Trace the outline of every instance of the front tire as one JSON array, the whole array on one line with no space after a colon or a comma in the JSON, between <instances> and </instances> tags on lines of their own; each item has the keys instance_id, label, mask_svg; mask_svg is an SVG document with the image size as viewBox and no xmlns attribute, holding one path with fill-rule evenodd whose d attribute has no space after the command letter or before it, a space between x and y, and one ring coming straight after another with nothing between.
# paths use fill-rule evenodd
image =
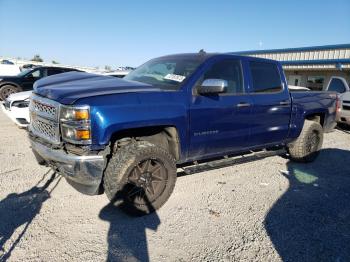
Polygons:
<instances>
[{"instance_id":1,"label":"front tire","mask_svg":"<svg viewBox=\"0 0 350 262\"><path fill-rule=\"evenodd\" d=\"M313 121L305 120L303 128L298 138L293 142L287 145L288 151L292 160L298 162L311 162L315 160L319 153L322 147L323 139L323 130L322 126L318 123Z\"/></svg>"},{"instance_id":2,"label":"front tire","mask_svg":"<svg viewBox=\"0 0 350 262\"><path fill-rule=\"evenodd\" d=\"M175 159L164 149L146 141L140 141L136 142L132 142L118 149L112 156L105 171L104 182L104 186L105 192L110 201L117 206L128 213L134 215L142 215L151 213L160 208L169 198L174 188L177 174L176 169Z\"/></svg>"},{"instance_id":3,"label":"front tire","mask_svg":"<svg viewBox=\"0 0 350 262\"><path fill-rule=\"evenodd\" d=\"M11 94L19 92L19 89L17 87L10 85L5 85L0 88L0 100L1 100L5 101Z\"/></svg>"}]
</instances>

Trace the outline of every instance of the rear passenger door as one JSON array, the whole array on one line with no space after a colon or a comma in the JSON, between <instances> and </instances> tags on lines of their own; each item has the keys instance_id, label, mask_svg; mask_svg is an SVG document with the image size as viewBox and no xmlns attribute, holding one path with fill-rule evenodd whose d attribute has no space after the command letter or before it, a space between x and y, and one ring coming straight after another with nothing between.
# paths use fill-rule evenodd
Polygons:
<instances>
[{"instance_id":1,"label":"rear passenger door","mask_svg":"<svg viewBox=\"0 0 350 262\"><path fill-rule=\"evenodd\" d=\"M249 89L253 103L252 114L254 118L249 141L249 146L257 146L269 144L280 143L286 139L288 135L291 112L291 100L287 85L282 81L283 77L283 73L282 68L272 61L260 61L252 60L247 63L249 63L250 73L250 85Z\"/></svg>"},{"instance_id":2,"label":"rear passenger door","mask_svg":"<svg viewBox=\"0 0 350 262\"><path fill-rule=\"evenodd\" d=\"M53 68L49 68L48 70L47 68L47 72L46 76L49 76L59 74L64 72L64 70L62 69Z\"/></svg>"}]
</instances>

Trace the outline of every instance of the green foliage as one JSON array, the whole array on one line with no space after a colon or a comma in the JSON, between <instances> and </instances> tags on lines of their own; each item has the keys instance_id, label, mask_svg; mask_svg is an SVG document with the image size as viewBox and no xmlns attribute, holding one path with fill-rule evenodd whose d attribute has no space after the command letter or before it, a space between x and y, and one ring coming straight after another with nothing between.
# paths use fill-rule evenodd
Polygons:
<instances>
[{"instance_id":1,"label":"green foliage","mask_svg":"<svg viewBox=\"0 0 350 262\"><path fill-rule=\"evenodd\" d=\"M41 55L38 54L34 55L34 57L30 60L32 61L39 62L43 62L43 59L39 56Z\"/></svg>"}]
</instances>

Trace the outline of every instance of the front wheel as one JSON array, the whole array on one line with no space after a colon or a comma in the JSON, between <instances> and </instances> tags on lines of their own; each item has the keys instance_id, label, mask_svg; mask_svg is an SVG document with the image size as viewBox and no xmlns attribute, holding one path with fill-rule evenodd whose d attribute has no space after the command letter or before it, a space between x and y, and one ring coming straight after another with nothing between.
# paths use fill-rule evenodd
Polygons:
<instances>
[{"instance_id":1,"label":"front wheel","mask_svg":"<svg viewBox=\"0 0 350 262\"><path fill-rule=\"evenodd\" d=\"M16 93L19 91L17 87L10 85L5 85L0 88L0 100L1 100L5 101L11 94Z\"/></svg>"},{"instance_id":2,"label":"front wheel","mask_svg":"<svg viewBox=\"0 0 350 262\"><path fill-rule=\"evenodd\" d=\"M104 184L105 192L110 201L117 204L121 208L128 213L139 215L148 214L160 208L169 198L174 188L176 180L176 166L174 158L164 149L146 141L140 141L138 142L132 142L119 149L114 153L109 162L106 169L104 179Z\"/></svg>"},{"instance_id":3,"label":"front wheel","mask_svg":"<svg viewBox=\"0 0 350 262\"><path fill-rule=\"evenodd\" d=\"M287 145L288 151L292 160L298 162L311 162L315 160L319 153L322 147L323 139L323 130L322 126L318 123L310 120L305 120L303 128L298 138L293 142Z\"/></svg>"}]
</instances>

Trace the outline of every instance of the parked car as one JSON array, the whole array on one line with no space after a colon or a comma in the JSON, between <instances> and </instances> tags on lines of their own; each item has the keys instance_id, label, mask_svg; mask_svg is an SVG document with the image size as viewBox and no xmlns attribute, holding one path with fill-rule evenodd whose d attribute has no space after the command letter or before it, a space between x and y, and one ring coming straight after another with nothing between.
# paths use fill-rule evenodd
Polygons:
<instances>
[{"instance_id":1,"label":"parked car","mask_svg":"<svg viewBox=\"0 0 350 262\"><path fill-rule=\"evenodd\" d=\"M14 63L10 61L5 59L6 60L2 60L1 63L2 64L10 65L14 65Z\"/></svg>"},{"instance_id":2,"label":"parked car","mask_svg":"<svg viewBox=\"0 0 350 262\"><path fill-rule=\"evenodd\" d=\"M4 64L0 64L0 79L4 76L13 76L18 75L21 71L19 67L20 66L14 65Z\"/></svg>"},{"instance_id":3,"label":"parked car","mask_svg":"<svg viewBox=\"0 0 350 262\"><path fill-rule=\"evenodd\" d=\"M23 128L28 126L30 120L29 115L29 98L32 92L33 91L24 91L26 92L21 92L12 94L7 98L3 104L1 104L1 107L4 113L14 122L18 125L18 126Z\"/></svg>"},{"instance_id":4,"label":"parked car","mask_svg":"<svg viewBox=\"0 0 350 262\"><path fill-rule=\"evenodd\" d=\"M103 75L107 76L111 76L119 78L122 78L126 76L130 71L124 70L119 70L111 72L103 73Z\"/></svg>"},{"instance_id":5,"label":"parked car","mask_svg":"<svg viewBox=\"0 0 350 262\"><path fill-rule=\"evenodd\" d=\"M110 200L119 204L126 210L138 213L149 213L159 208L168 200L175 186L178 164L278 146L286 148L292 160L303 162L313 161L321 149L324 132L329 132L335 127L337 95L331 92L289 92L281 64L277 61L224 54L207 54L202 52L198 54L184 54L167 56L150 60L121 79L75 72L45 78L36 82L30 101L30 124L28 128L31 147L39 163L53 166L74 187L80 192L91 195L105 192Z\"/></svg>"},{"instance_id":6,"label":"parked car","mask_svg":"<svg viewBox=\"0 0 350 262\"><path fill-rule=\"evenodd\" d=\"M327 91L330 91L339 93L340 107L340 111L339 115L338 122L350 125L350 89L348 84L346 80L342 77L338 77L334 76L333 78L332 76L326 88Z\"/></svg>"},{"instance_id":7,"label":"parked car","mask_svg":"<svg viewBox=\"0 0 350 262\"><path fill-rule=\"evenodd\" d=\"M22 69L32 69L38 67L40 67L40 65L30 64L26 64L22 66Z\"/></svg>"},{"instance_id":8,"label":"parked car","mask_svg":"<svg viewBox=\"0 0 350 262\"><path fill-rule=\"evenodd\" d=\"M15 76L0 76L0 100L5 100L10 94L19 92L24 91L32 90L34 82L44 77L71 71L80 71L78 70L69 68L53 67L42 66L32 69L25 70Z\"/></svg>"}]
</instances>

